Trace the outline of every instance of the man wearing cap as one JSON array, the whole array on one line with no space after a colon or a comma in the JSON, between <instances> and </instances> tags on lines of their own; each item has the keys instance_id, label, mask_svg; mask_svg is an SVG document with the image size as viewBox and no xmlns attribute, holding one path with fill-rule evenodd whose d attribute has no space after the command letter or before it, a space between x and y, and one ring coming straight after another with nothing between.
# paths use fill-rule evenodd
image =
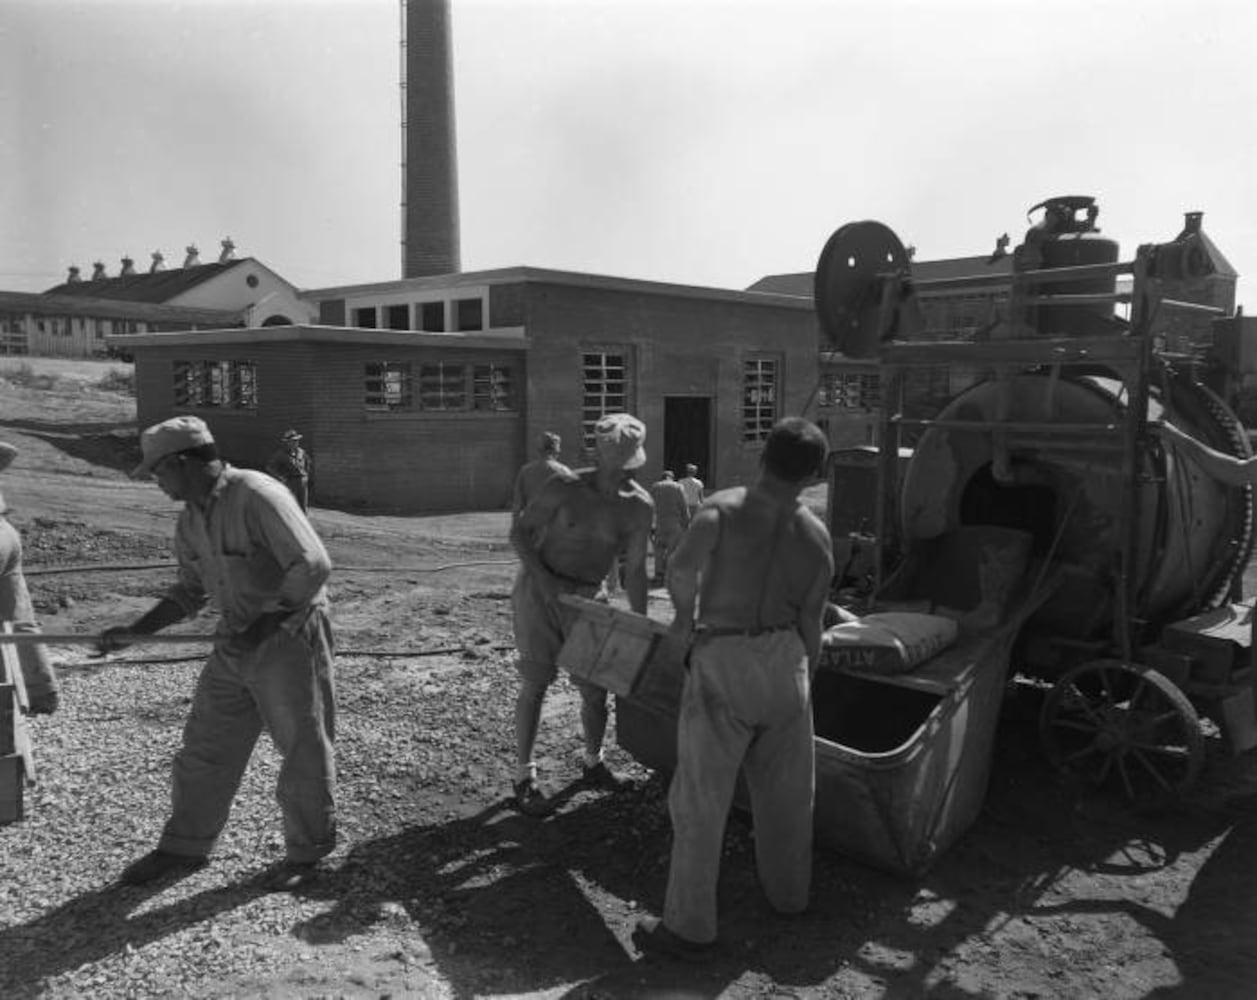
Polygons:
<instances>
[{"instance_id":1,"label":"man wearing cap","mask_svg":"<svg viewBox=\"0 0 1257 1000\"><path fill-rule=\"evenodd\" d=\"M704 483L697 477L698 467L693 464L686 464L684 468L685 476L678 482L684 493L691 519L704 499Z\"/></svg>"},{"instance_id":2,"label":"man wearing cap","mask_svg":"<svg viewBox=\"0 0 1257 1000\"><path fill-rule=\"evenodd\" d=\"M654 582L661 583L665 582L668 559L690 522L691 516L684 491L670 469L662 472L662 478L649 488L655 510L654 541Z\"/></svg>"},{"instance_id":3,"label":"man wearing cap","mask_svg":"<svg viewBox=\"0 0 1257 1000\"><path fill-rule=\"evenodd\" d=\"M830 539L824 524L798 499L802 489L822 476L829 445L819 427L799 417L779 420L765 442L757 484L716 492L701 508L672 557L667 585L676 611L669 635L690 648L677 732L677 767L668 793L674 840L662 921L643 920L632 936L641 951L693 958L712 950L716 937L716 891L724 829L739 770L745 774L753 813L757 870L770 905L782 915L805 910L810 886L815 762L809 685L819 657L823 615L833 571Z\"/></svg>"},{"instance_id":4,"label":"man wearing cap","mask_svg":"<svg viewBox=\"0 0 1257 1000\"><path fill-rule=\"evenodd\" d=\"M120 876L125 884L140 884L203 867L216 843L259 734L266 729L282 759L277 786L287 857L270 872L270 888L295 889L314 878L318 862L335 848L334 695L331 633L325 584L330 572L330 560L318 536L288 490L263 472L235 469L221 460L208 427L198 417L178 416L147 428L141 436L142 461L132 475L153 477L170 499L184 502L175 533L178 580L154 607L129 626L108 629L99 639L102 652L125 648L133 636L150 634L196 614L211 600L220 611L214 646L198 680L173 771L172 810L156 849L131 864Z\"/></svg>"},{"instance_id":5,"label":"man wearing cap","mask_svg":"<svg viewBox=\"0 0 1257 1000\"><path fill-rule=\"evenodd\" d=\"M22 562L22 547L19 534L6 517L7 507L0 493L0 623L9 622L14 633L36 633L40 631L24 576ZM33 714L52 714L59 706L59 689L55 672L43 645L25 644L18 647L18 658L26 691L29 711ZM5 442L0 442L0 471L6 469L18 455L18 449Z\"/></svg>"},{"instance_id":6,"label":"man wearing cap","mask_svg":"<svg viewBox=\"0 0 1257 1000\"><path fill-rule=\"evenodd\" d=\"M281 447L274 452L265 467L269 474L285 484L296 499L302 511L306 511L308 507L308 493L311 465L308 453L301 446L302 435L294 429L290 429L281 436Z\"/></svg>"},{"instance_id":7,"label":"man wearing cap","mask_svg":"<svg viewBox=\"0 0 1257 1000\"><path fill-rule=\"evenodd\" d=\"M558 459L561 449L561 437L556 433L548 431L541 436L538 447L539 456L521 467L515 480L512 505L513 518L517 518L530 501L538 494L546 481L556 474L570 475L571 469Z\"/></svg>"},{"instance_id":8,"label":"man wearing cap","mask_svg":"<svg viewBox=\"0 0 1257 1000\"><path fill-rule=\"evenodd\" d=\"M625 559L625 589L632 610L645 614L648 588L646 561L653 507L649 494L631 476L644 462L645 425L627 413L613 413L600 418L594 426L596 466L553 476L512 524L510 540L522 563L511 594L520 683L515 709L516 767L513 789L516 806L527 815L546 815L551 804L538 783L533 755L544 697L557 672L556 659L575 615L558 600L561 594L597 597L616 558ZM623 783L604 764L602 747L608 720L607 691L572 677L581 695L581 717L584 740L584 782L613 790Z\"/></svg>"}]
</instances>

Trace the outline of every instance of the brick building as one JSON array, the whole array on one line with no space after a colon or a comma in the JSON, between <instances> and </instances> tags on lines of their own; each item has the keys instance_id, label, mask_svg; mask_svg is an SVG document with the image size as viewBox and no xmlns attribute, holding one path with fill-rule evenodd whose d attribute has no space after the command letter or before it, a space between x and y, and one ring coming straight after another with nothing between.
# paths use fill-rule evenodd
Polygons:
<instances>
[{"instance_id":1,"label":"brick building","mask_svg":"<svg viewBox=\"0 0 1257 1000\"><path fill-rule=\"evenodd\" d=\"M212 425L227 457L241 464L261 465L285 427L301 428L315 462L314 499L324 505L417 511L502 508L508 504L514 476L543 430L559 432L569 465L591 460L592 426L603 413L627 409L646 421L648 463L640 477L650 482L665 468L693 462L711 486L745 482L756 474L761 443L776 418L809 410L816 395L819 328L809 300L786 295L726 290L530 268L513 268L311 290L302 294L319 315L318 325L118 337L111 342L135 356L139 422L144 425L177 413L198 413Z\"/></svg>"}]
</instances>

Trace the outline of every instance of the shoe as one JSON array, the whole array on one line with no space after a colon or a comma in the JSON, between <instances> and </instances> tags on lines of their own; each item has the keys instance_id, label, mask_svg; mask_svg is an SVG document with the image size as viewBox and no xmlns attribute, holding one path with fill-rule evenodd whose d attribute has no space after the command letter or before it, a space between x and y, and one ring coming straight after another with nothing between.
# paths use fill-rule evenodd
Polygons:
<instances>
[{"instance_id":1,"label":"shoe","mask_svg":"<svg viewBox=\"0 0 1257 1000\"><path fill-rule=\"evenodd\" d=\"M291 892L305 888L317 880L322 871L318 861L298 862L286 860L275 865L264 874L263 883L267 890L273 892Z\"/></svg>"},{"instance_id":2,"label":"shoe","mask_svg":"<svg viewBox=\"0 0 1257 1000\"><path fill-rule=\"evenodd\" d=\"M167 876L176 875L183 877L208 865L208 859L204 856L189 856L156 849L133 862L124 869L119 878L120 883L131 885L142 885Z\"/></svg>"},{"instance_id":3,"label":"shoe","mask_svg":"<svg viewBox=\"0 0 1257 1000\"><path fill-rule=\"evenodd\" d=\"M588 787L601 789L614 792L623 790L631 786L631 781L618 775L609 769L604 761L600 760L597 764L584 766L582 784Z\"/></svg>"},{"instance_id":4,"label":"shoe","mask_svg":"<svg viewBox=\"0 0 1257 1000\"><path fill-rule=\"evenodd\" d=\"M634 944L643 955L650 955L690 962L701 961L711 956L717 948L716 942L696 942L682 937L671 930L660 920L648 918L639 922L633 931L631 937Z\"/></svg>"},{"instance_id":5,"label":"shoe","mask_svg":"<svg viewBox=\"0 0 1257 1000\"><path fill-rule=\"evenodd\" d=\"M527 816L539 818L549 815L552 809L552 802L533 778L527 778L516 783L513 787L514 803L519 812Z\"/></svg>"}]
</instances>

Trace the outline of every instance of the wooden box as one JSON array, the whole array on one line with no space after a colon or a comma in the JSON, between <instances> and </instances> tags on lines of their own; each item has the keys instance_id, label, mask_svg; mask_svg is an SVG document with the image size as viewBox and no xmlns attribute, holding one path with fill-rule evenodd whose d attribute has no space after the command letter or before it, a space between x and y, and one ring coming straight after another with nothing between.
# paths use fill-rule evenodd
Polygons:
<instances>
[{"instance_id":1,"label":"wooden box","mask_svg":"<svg viewBox=\"0 0 1257 1000\"><path fill-rule=\"evenodd\" d=\"M564 595L560 601L576 616L558 656L558 666L579 678L619 696L627 696L633 692L660 639L666 633L666 626L645 616L573 595Z\"/></svg>"},{"instance_id":2,"label":"wooden box","mask_svg":"<svg viewBox=\"0 0 1257 1000\"><path fill-rule=\"evenodd\" d=\"M0 755L0 826L15 822L23 818L23 799L26 776L23 757L16 754Z\"/></svg>"}]
</instances>

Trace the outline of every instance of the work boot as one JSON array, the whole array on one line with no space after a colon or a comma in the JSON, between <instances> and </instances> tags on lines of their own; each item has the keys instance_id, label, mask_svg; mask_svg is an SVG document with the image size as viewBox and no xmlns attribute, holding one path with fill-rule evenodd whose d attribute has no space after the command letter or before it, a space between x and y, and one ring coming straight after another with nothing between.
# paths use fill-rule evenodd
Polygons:
<instances>
[{"instance_id":1,"label":"work boot","mask_svg":"<svg viewBox=\"0 0 1257 1000\"><path fill-rule=\"evenodd\" d=\"M596 764L584 766L581 782L584 786L615 792L624 790L631 786L632 782L628 779L618 775L609 768L604 761L599 760Z\"/></svg>"},{"instance_id":2,"label":"work boot","mask_svg":"<svg viewBox=\"0 0 1257 1000\"><path fill-rule=\"evenodd\" d=\"M306 888L316 881L323 871L318 861L299 862L286 859L270 868L263 876L263 884L269 892L291 892Z\"/></svg>"},{"instance_id":3,"label":"work boot","mask_svg":"<svg viewBox=\"0 0 1257 1000\"><path fill-rule=\"evenodd\" d=\"M514 803L519 812L529 817L540 818L549 815L553 808L553 804L534 778L528 778L515 783L513 790Z\"/></svg>"},{"instance_id":4,"label":"work boot","mask_svg":"<svg viewBox=\"0 0 1257 1000\"><path fill-rule=\"evenodd\" d=\"M652 918L643 918L632 931L631 938L634 944L643 955L670 958L688 962L702 961L710 957L716 950L717 946L716 942L697 942L682 937L671 930L660 920Z\"/></svg>"},{"instance_id":5,"label":"work boot","mask_svg":"<svg viewBox=\"0 0 1257 1000\"><path fill-rule=\"evenodd\" d=\"M184 877L207 865L208 859L204 856L196 856L177 854L159 849L155 849L128 865L120 875L119 882L128 885L142 885L169 876Z\"/></svg>"}]
</instances>

